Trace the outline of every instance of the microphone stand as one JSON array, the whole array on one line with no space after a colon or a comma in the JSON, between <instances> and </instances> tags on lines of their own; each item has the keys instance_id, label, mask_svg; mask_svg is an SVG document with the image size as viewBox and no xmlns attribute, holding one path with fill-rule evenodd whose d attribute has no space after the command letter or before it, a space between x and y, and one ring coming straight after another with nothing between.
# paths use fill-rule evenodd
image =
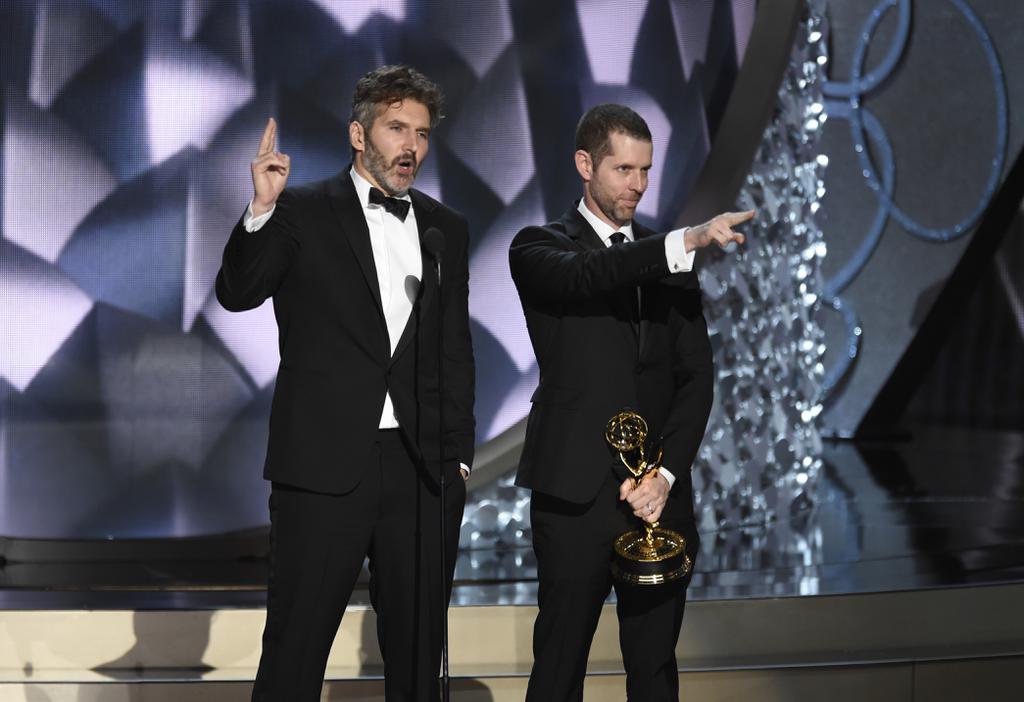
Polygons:
<instances>
[{"instance_id":1,"label":"microphone stand","mask_svg":"<svg viewBox=\"0 0 1024 702\"><path fill-rule=\"evenodd\" d=\"M441 570L442 626L442 673L441 680L442 702L450 702L449 652L448 627L447 554L446 542L447 538L446 525L446 484L444 464L444 399L443 346L443 314L442 295L441 256L442 243L439 248L435 244L430 252L434 260L438 286L438 314L437 333L439 406L438 435L439 482L440 488L440 552L442 566Z\"/></svg>"}]
</instances>

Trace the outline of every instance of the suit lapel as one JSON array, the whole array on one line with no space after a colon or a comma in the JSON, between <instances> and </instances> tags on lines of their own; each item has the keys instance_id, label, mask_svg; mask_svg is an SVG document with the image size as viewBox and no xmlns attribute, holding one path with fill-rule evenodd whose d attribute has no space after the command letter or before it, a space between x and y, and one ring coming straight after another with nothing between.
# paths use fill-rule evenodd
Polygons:
<instances>
[{"instance_id":1,"label":"suit lapel","mask_svg":"<svg viewBox=\"0 0 1024 702\"><path fill-rule=\"evenodd\" d=\"M374 299L381 323L386 331L386 323L383 312L382 302L366 218L348 170L345 170L330 182L329 189L330 202L339 223L341 231L350 246L363 274L364 279Z\"/></svg>"},{"instance_id":2,"label":"suit lapel","mask_svg":"<svg viewBox=\"0 0 1024 702\"><path fill-rule=\"evenodd\" d=\"M583 249L600 250L607 248L604 242L574 206L563 219L567 235L574 239ZM632 312L629 306L631 301L626 297L627 291L619 291L607 296L616 317L628 320L632 318ZM617 325L625 330L624 336L635 348L638 341L637 334L634 330L632 324ZM636 226L634 222L634 231L636 231ZM635 294L632 290L628 293Z\"/></svg>"},{"instance_id":3,"label":"suit lapel","mask_svg":"<svg viewBox=\"0 0 1024 702\"><path fill-rule=\"evenodd\" d=\"M584 249L599 250L606 248L604 243L594 230L579 212L575 205L562 219L567 235L574 240Z\"/></svg>"},{"instance_id":4,"label":"suit lapel","mask_svg":"<svg viewBox=\"0 0 1024 702\"><path fill-rule=\"evenodd\" d=\"M420 291L411 313L391 359L392 364L404 352L414 338L418 321L423 319L437 295L437 283L433 259L427 254L423 244L423 236L427 229L435 225L435 212L437 203L423 196L417 190L410 190L410 197L412 201L412 209L415 214L419 238L422 267ZM442 276L446 272L442 264Z\"/></svg>"}]
</instances>

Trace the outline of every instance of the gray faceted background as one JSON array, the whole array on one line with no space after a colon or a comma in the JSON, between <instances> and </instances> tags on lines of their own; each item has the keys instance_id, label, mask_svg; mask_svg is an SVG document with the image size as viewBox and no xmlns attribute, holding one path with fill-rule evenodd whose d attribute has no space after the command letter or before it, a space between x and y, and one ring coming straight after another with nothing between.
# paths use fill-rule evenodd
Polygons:
<instances>
[{"instance_id":1,"label":"gray faceted background","mask_svg":"<svg viewBox=\"0 0 1024 702\"><path fill-rule=\"evenodd\" d=\"M227 314L214 300L211 289L226 238L252 193L247 168L268 115L280 122L280 148L292 156L294 184L329 176L348 165L347 122L352 87L359 74L384 63L410 62L439 82L446 92L446 118L437 132L417 186L466 214L471 224L471 312L478 369L478 442L483 443L523 419L537 373L507 266L507 244L520 227L557 217L580 194L571 161L572 131L580 112L597 102L624 102L646 116L654 134L655 164L638 219L661 230L673 225L707 155L740 65L755 13L755 0L579 0L563 3L457 0L225 0L28 2L6 0L0 8L0 535L21 537L78 538L189 536L264 525L268 487L261 478L269 402L277 369L276 328L269 304L244 314Z\"/></svg>"}]
</instances>

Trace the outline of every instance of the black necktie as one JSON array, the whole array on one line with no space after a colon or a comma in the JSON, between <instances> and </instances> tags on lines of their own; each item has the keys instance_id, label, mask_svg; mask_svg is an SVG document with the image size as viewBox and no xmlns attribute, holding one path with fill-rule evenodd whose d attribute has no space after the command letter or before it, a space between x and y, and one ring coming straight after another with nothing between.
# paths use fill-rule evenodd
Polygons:
<instances>
[{"instance_id":1,"label":"black necktie","mask_svg":"<svg viewBox=\"0 0 1024 702\"><path fill-rule=\"evenodd\" d=\"M374 204L381 205L386 211L391 213L401 221L405 221L411 203L407 200L387 196L380 190L371 186L369 193L369 203Z\"/></svg>"},{"instance_id":2,"label":"black necktie","mask_svg":"<svg viewBox=\"0 0 1024 702\"><path fill-rule=\"evenodd\" d=\"M631 318L630 320L635 332L638 333L639 329L639 321L640 317L639 310L639 288L633 288L633 291L629 298L629 302L628 306L631 313ZM609 238L612 246L616 246L622 244L626 241L626 237L624 233L620 231L615 231Z\"/></svg>"}]
</instances>

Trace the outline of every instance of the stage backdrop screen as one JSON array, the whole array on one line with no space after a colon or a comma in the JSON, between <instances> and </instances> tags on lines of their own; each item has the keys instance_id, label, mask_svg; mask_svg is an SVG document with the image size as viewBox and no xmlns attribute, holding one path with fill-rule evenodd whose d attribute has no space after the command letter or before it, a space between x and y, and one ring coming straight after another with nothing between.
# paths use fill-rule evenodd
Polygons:
<instances>
[{"instance_id":1,"label":"stage backdrop screen","mask_svg":"<svg viewBox=\"0 0 1024 702\"><path fill-rule=\"evenodd\" d=\"M755 0L580 0L562 3L460 0L232 0L8 2L0 4L0 523L0 536L84 538L197 535L249 528L266 523L268 486L261 478L269 405L277 369L277 331L270 304L244 314L227 313L211 292L225 241L252 194L248 168L269 115L279 120L279 148L293 159L292 185L328 177L349 164L347 133L351 94L357 76L383 63L410 62L441 84L446 94L444 117L416 186L467 215L471 226L471 311L478 368L478 441L485 442L524 417L538 374L507 268L507 246L520 227L552 220L581 194L572 161L574 124L584 109L600 102L628 103L646 118L654 135L654 168L638 219L662 230L673 224L705 159L740 65L755 14Z\"/></svg>"}]
</instances>

